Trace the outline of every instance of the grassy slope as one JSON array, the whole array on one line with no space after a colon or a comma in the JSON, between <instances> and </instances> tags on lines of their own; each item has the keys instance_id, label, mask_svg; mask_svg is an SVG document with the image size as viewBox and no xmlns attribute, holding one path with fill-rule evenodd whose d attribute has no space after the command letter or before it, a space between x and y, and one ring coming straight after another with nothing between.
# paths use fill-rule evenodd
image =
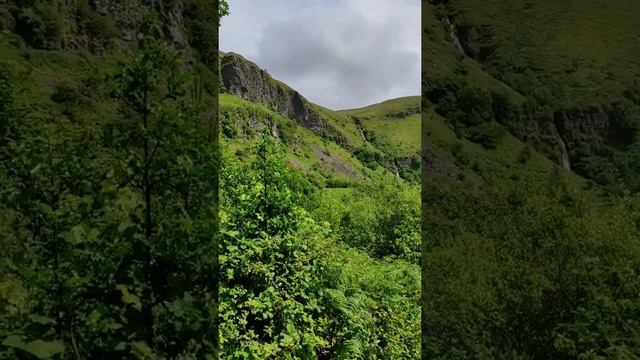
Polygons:
<instances>
[{"instance_id":1,"label":"grassy slope","mask_svg":"<svg viewBox=\"0 0 640 360\"><path fill-rule=\"evenodd\" d=\"M508 133L500 141L496 149L487 149L468 140L459 138L451 128L447 125L447 121L432 109L428 109L424 116L423 130L429 148L437 155L456 166L462 178L469 184L490 184L494 187L504 186L507 182L532 181L539 181L549 178L559 167L553 162L533 149L530 156L524 161L518 160L526 146L519 140ZM588 186L587 181L571 172L562 171L561 175L578 189L583 189Z\"/></svg>"},{"instance_id":2,"label":"grassy slope","mask_svg":"<svg viewBox=\"0 0 640 360\"><path fill-rule=\"evenodd\" d=\"M86 122L99 121L113 116L121 117L114 106L114 101L106 94L103 84L105 77L115 74L121 69L124 64L130 61L130 49L113 50L106 56L95 55L83 50L76 51L62 50L41 50L25 47L16 35L6 32L0 32L0 59L7 60L17 67L21 73L25 74L26 92L22 96L28 97L32 107L41 109L42 116L67 116L69 112L81 115L76 118ZM59 87L65 87L73 90L77 97L74 104L59 104L53 101L51 97ZM196 69L204 81L216 83L215 75L200 63L196 62ZM205 91L203 95L203 101L207 104L212 105L212 98L209 92Z\"/></svg>"},{"instance_id":3,"label":"grassy slope","mask_svg":"<svg viewBox=\"0 0 640 360\"><path fill-rule=\"evenodd\" d=\"M421 139L420 134L420 128L421 114L414 114L398 118L390 118L389 115L415 108L419 108L420 104L420 97L414 96L395 99L357 109L340 111L343 114L355 116L361 120L363 129L375 134L375 141L372 142L383 152L392 156L409 156L414 155L419 152Z\"/></svg>"},{"instance_id":4,"label":"grassy slope","mask_svg":"<svg viewBox=\"0 0 640 360\"><path fill-rule=\"evenodd\" d=\"M423 135L430 149L439 156L457 167L464 177L470 179L484 179L483 183L498 186L501 182L523 179L538 179L550 176L558 168L552 161L534 150L527 162L519 162L518 158L526 145L508 133L495 150L488 150L479 145L458 137L448 124L448 120L436 114L433 106L427 103L427 110L423 118ZM426 68L427 79L438 78L456 73L463 74L469 82L484 89L502 92L510 96L513 100L521 101L525 98L517 91L488 73L483 66L467 56L461 56L446 34L445 26L438 19L434 8L425 4L423 8L424 37L423 42L423 58ZM513 13L515 8L522 8L523 4L507 6L503 1L491 1L491 7L485 2L473 0L454 0L453 5L457 16L466 22L470 16L480 24L483 20L497 26L502 25L507 35L516 36L508 31L506 24L518 21ZM596 17L595 5L591 4L566 20L554 20L564 24L565 31L575 31L570 26L577 26L576 17ZM577 188L588 188L586 180L572 173L562 171L563 175ZM625 49L619 49L619 59L626 58L630 65L634 61L629 55L634 51L632 46ZM507 52L515 43L504 34L500 51ZM607 29L606 34L598 34L596 41L602 41L617 30ZM629 19L625 14L618 32L627 25ZM539 54L539 57L548 56L552 61L553 53ZM587 53L601 53L598 49L592 49ZM556 41L560 38L570 36L562 32ZM577 51L575 48L562 50L568 52ZM621 42L616 41L609 45L614 47ZM514 33L520 27L516 26L510 30ZM579 40L575 47L583 46ZM615 71L623 71L622 67L618 67ZM627 33L625 42L630 43ZM581 32L583 36L588 37L588 33ZM509 19L505 19L509 14L513 16ZM606 59L602 58L603 67ZM630 71L637 71L631 66ZM609 86L605 81L602 86ZM549 74L555 70L548 69ZM635 41L640 46L640 41ZM548 44L549 50L552 45Z\"/></svg>"},{"instance_id":5,"label":"grassy slope","mask_svg":"<svg viewBox=\"0 0 640 360\"><path fill-rule=\"evenodd\" d=\"M100 77L115 71L117 61L122 58L116 56L105 58L94 56L84 52L58 51L46 51L27 48L20 49L13 45L15 41L15 36L3 32L0 36L0 57L12 63L23 75L25 90L21 95L29 100L31 112L31 116L39 116L48 118L61 116L68 117L76 113L83 116L74 117L74 121L78 120L87 122L100 121L106 117L115 115L112 101L99 92L93 90ZM58 104L52 101L51 97L59 86L63 86L73 89L77 92L77 103L66 112L68 105Z\"/></svg>"},{"instance_id":6,"label":"grassy slope","mask_svg":"<svg viewBox=\"0 0 640 360\"><path fill-rule=\"evenodd\" d=\"M521 95L511 88L493 77L483 70L480 64L468 57L462 55L449 40L444 26L438 19L433 8L425 3L422 8L423 36L423 61L426 67L425 72L428 79L437 78L459 72L465 73L468 80L474 85L499 92L504 92L514 99L519 100L523 99Z\"/></svg>"},{"instance_id":7,"label":"grassy slope","mask_svg":"<svg viewBox=\"0 0 640 360\"><path fill-rule=\"evenodd\" d=\"M591 104L595 102L610 102L621 96L621 82L640 77L640 30L637 20L640 16L640 7L634 6L635 0L589 1L564 1L542 0L533 2L521 0L512 1L488 0L450 0L457 22L475 26L487 26L491 31L490 39L480 41L497 48L493 61L501 69L509 68L516 72L518 68L528 68L537 74L543 82L551 87L561 84L571 84L572 91L562 100L570 104Z\"/></svg>"},{"instance_id":8,"label":"grassy slope","mask_svg":"<svg viewBox=\"0 0 640 360\"><path fill-rule=\"evenodd\" d=\"M420 115L416 114L402 118L388 118L386 114L405 111L410 108L419 108L420 97L416 96L389 100L383 103L359 109L336 111L314 104L309 104L310 108L321 116L327 123L340 132L346 141L347 146L342 147L330 141L326 141L300 126L291 126L295 123L275 113L264 106L243 101L228 94L222 94L220 98L221 109L223 113L223 120L235 127L251 128L247 124L249 118L267 119L295 132L295 140L288 156L292 165L306 174L319 173L325 180L342 182L346 182L364 178L381 179L391 177L392 173L379 166L373 169L367 167L351 153L357 150L378 154L387 159L417 155L420 147ZM240 148L242 143L237 138L246 138L255 135L253 130L245 129L248 134L228 135L232 147ZM370 141L363 137L360 127L351 115L361 117L363 129L376 135L376 141ZM288 92L295 91L287 85L265 73L267 79ZM320 150L328 155L319 154ZM344 165L348 170L340 169ZM241 116L232 115L241 113Z\"/></svg>"},{"instance_id":9,"label":"grassy slope","mask_svg":"<svg viewBox=\"0 0 640 360\"><path fill-rule=\"evenodd\" d=\"M391 178L392 174L379 167L375 171L365 167L361 162L345 149L333 142L324 140L309 130L297 125L291 120L280 115L263 106L245 101L228 94L220 94L220 109L222 116L222 121L234 121L239 126L244 126L248 118L253 117L262 121L263 126L267 121L273 121L282 126L290 125L285 131L291 132L287 135L293 139L291 146L287 146L287 157L292 166L307 175L318 174L323 180L337 182L351 182L366 178L375 179ZM242 140L244 136L240 138L225 139L232 150L238 150L246 146L246 140ZM234 113L242 113L243 115L232 120L230 116ZM328 154L329 158L318 155L318 150ZM344 118L342 115L337 118Z\"/></svg>"}]
</instances>

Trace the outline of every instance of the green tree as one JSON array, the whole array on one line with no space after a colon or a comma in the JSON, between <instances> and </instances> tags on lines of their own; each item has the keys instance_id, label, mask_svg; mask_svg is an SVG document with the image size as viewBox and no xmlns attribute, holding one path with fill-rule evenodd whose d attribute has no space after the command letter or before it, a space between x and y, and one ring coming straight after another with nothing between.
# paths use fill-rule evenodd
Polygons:
<instances>
[{"instance_id":1,"label":"green tree","mask_svg":"<svg viewBox=\"0 0 640 360\"><path fill-rule=\"evenodd\" d=\"M0 171L3 189L0 193L0 217L3 221L2 247L8 251L2 262L0 283L1 305L10 310L0 316L2 328L7 330L2 357L23 358L30 353L45 359L54 356L103 359L127 357L146 358L204 358L216 354L216 330L212 319L216 308L217 152L205 110L217 106L215 101L205 102L197 81L183 72L179 55L166 47L154 34L154 14L145 17L139 46L130 63L107 83L114 96L110 101L120 109L118 116L101 118L96 122L46 117L26 106L31 99L22 99L14 88L9 124L21 124L4 135ZM21 84L8 77L10 84L1 88L11 89ZM184 90L192 83L191 96ZM17 115L28 121L15 122Z\"/></svg>"},{"instance_id":2,"label":"green tree","mask_svg":"<svg viewBox=\"0 0 640 360\"><path fill-rule=\"evenodd\" d=\"M252 153L254 160L243 164L225 157L222 176L221 247L220 264L222 273L220 313L221 319L221 357L232 359L273 358L283 359L314 358L316 348L324 345L326 340L321 337L323 324L318 291L321 287L320 278L323 267L320 252L324 231L299 204L299 195L292 191L292 178L279 153L279 144L265 135L254 147Z\"/></svg>"}]
</instances>

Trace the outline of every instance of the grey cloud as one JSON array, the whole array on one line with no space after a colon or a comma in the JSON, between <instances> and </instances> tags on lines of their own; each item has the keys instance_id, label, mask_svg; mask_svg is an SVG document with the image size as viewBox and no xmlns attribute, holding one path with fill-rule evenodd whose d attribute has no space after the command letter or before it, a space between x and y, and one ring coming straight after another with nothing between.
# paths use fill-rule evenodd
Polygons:
<instances>
[{"instance_id":1,"label":"grey cloud","mask_svg":"<svg viewBox=\"0 0 640 360\"><path fill-rule=\"evenodd\" d=\"M310 100L324 106L335 109L358 107L400 96L418 95L420 91L420 40L419 19L420 3L416 0L403 0L396 2L377 0L349 0L315 1L277 0L252 2L256 7L251 9L238 5L248 0L235 0L230 3L233 15L234 5L238 4L237 10L249 21L264 21L261 27L255 23L250 26L257 29L251 37L255 42L246 55L277 78L294 87ZM232 44L225 36L233 37L232 33L226 31L223 23L221 44ZM290 9L284 13L280 12L288 3ZM269 10L267 3L273 3L277 5ZM262 15L262 20L257 20L256 12Z\"/></svg>"}]
</instances>

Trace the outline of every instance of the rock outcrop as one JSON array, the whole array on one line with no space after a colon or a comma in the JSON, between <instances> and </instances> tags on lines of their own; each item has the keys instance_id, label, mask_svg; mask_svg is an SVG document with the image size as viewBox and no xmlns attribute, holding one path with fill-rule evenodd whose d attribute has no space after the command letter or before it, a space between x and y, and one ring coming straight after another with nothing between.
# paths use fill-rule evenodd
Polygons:
<instances>
[{"instance_id":1,"label":"rock outcrop","mask_svg":"<svg viewBox=\"0 0 640 360\"><path fill-rule=\"evenodd\" d=\"M607 106L594 106L586 108L577 108L558 110L553 113L539 118L525 119L523 125L506 124L514 134L523 141L533 143L540 150L566 169L571 170L573 164L580 161L580 149L587 145L593 148L606 147L614 149L623 150L635 141L635 131L616 116L620 108L619 104L615 103Z\"/></svg>"},{"instance_id":2,"label":"rock outcrop","mask_svg":"<svg viewBox=\"0 0 640 360\"><path fill-rule=\"evenodd\" d=\"M222 56L220 68L221 76L221 92L225 92L250 102L261 104L280 114L293 120L304 127L309 129L321 137L329 139L349 149L350 147L343 134L324 120L315 107L296 91L272 78L268 73L243 57L234 53L227 53Z\"/></svg>"},{"instance_id":3,"label":"rock outcrop","mask_svg":"<svg viewBox=\"0 0 640 360\"><path fill-rule=\"evenodd\" d=\"M153 7L160 16L160 25L158 29L166 40L176 48L186 48L190 45L185 24L185 1L167 0L61 0L51 1L46 11L41 13L36 10L31 10L27 4L13 0L9 0L6 12L0 11L0 15L9 28L16 26L16 33L26 36L25 40L34 47L48 49L85 50L95 53L100 53L104 51L110 41L129 42L136 40L139 27L146 12ZM50 28L31 28L37 25L37 21L33 20L29 23L24 22L22 13L33 13L34 19L39 19ZM45 44L28 38L31 33L38 34L44 30L48 33L43 35L50 38Z\"/></svg>"}]
</instances>

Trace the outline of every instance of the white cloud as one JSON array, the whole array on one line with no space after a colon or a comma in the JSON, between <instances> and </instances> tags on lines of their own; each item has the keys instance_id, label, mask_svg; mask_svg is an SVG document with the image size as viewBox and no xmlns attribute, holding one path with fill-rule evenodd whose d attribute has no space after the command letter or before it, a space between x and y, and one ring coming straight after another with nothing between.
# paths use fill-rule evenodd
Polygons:
<instances>
[{"instance_id":1,"label":"white cloud","mask_svg":"<svg viewBox=\"0 0 640 360\"><path fill-rule=\"evenodd\" d=\"M230 0L231 15L223 19L220 35L220 50L237 52L255 62L274 76L293 87L310 100L320 105L335 109L360 107L395 97L420 94L420 0Z\"/></svg>"}]
</instances>

